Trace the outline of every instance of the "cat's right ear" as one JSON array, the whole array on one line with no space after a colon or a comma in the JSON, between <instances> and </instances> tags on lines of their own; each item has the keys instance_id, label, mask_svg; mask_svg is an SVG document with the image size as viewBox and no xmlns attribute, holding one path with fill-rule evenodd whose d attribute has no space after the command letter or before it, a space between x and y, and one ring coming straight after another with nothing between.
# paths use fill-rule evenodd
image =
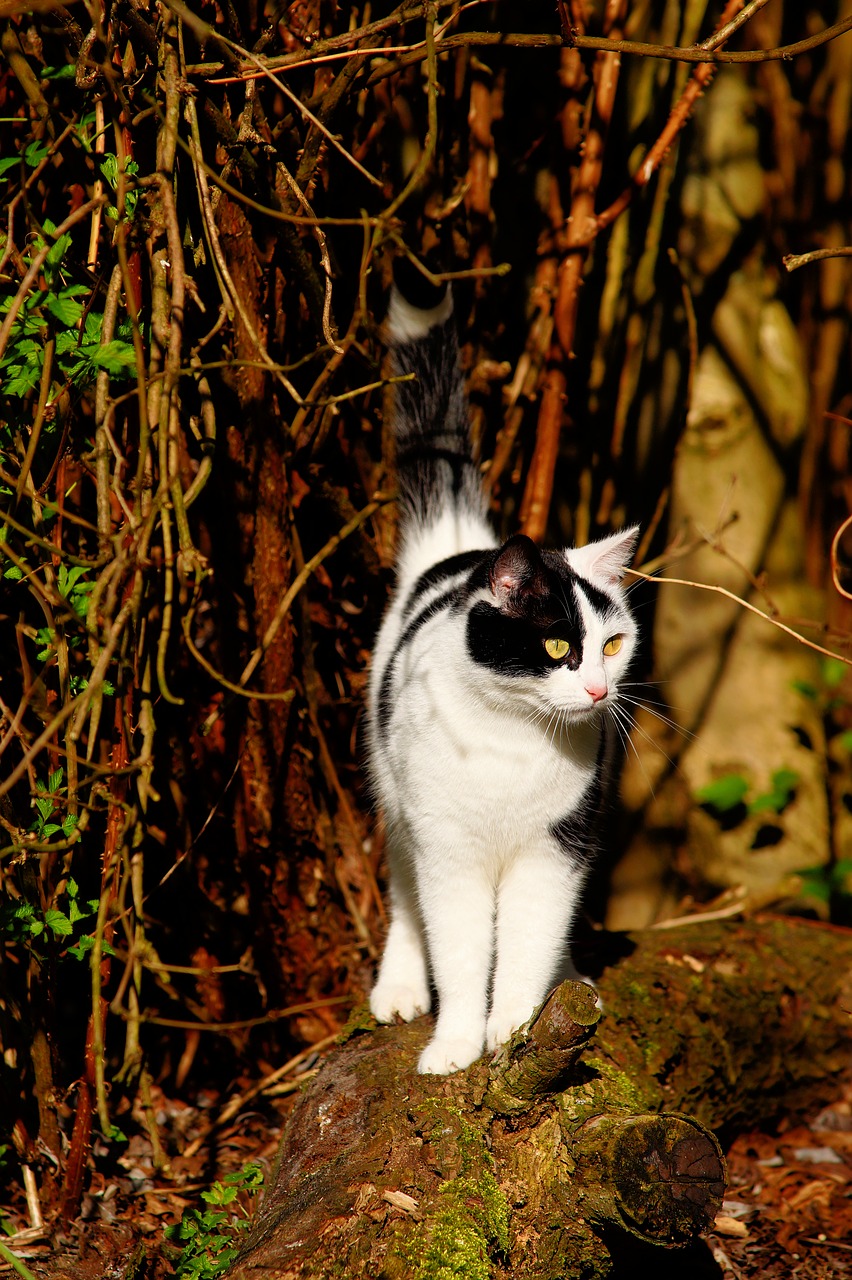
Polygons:
<instances>
[{"instance_id":1,"label":"cat's right ear","mask_svg":"<svg viewBox=\"0 0 852 1280\"><path fill-rule=\"evenodd\" d=\"M546 593L548 588L540 553L534 542L527 535L517 534L510 538L496 554L489 573L489 584L501 608L511 607L511 602L530 595L541 595Z\"/></svg>"}]
</instances>

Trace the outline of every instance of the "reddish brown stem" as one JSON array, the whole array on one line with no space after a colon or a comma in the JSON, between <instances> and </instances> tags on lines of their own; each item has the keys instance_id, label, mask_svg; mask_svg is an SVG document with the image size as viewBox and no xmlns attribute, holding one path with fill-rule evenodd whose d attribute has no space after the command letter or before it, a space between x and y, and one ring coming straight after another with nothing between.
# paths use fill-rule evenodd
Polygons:
<instances>
[{"instance_id":1,"label":"reddish brown stem","mask_svg":"<svg viewBox=\"0 0 852 1280\"><path fill-rule=\"evenodd\" d=\"M583 271L589 247L596 233L594 209L596 196L601 177L606 139L612 115L620 68L620 54L604 52L596 55L593 73L594 99L591 125L586 135L581 161L573 184L571 208L566 227L563 258L559 270L556 301L554 310L555 334L550 353L550 367L542 396L535 445L521 510L523 531L536 540L544 535L551 501L567 387L567 362L572 354ZM605 17L607 35L621 12L621 0L609 0ZM572 50L567 56L578 56Z\"/></svg>"},{"instance_id":2,"label":"reddish brown stem","mask_svg":"<svg viewBox=\"0 0 852 1280\"><path fill-rule=\"evenodd\" d=\"M84 1074L78 1085L77 1103L60 1209L62 1220L69 1221L76 1217L80 1207L85 1169L91 1144L93 1109L96 1083L95 1038L94 1015L90 1014L88 1019L84 1054ZM101 893L106 892L109 875L116 876L116 856L124 823L127 780L124 772L130 760L124 730L122 702L116 698L115 711L115 734L111 759L112 776L110 780L111 803L108 815L102 867ZM101 964L101 991L110 977L110 958L104 954ZM100 1024L103 1029L107 1013L107 999L100 997ZM107 943L113 939L114 926L109 923L103 934Z\"/></svg>"},{"instance_id":3,"label":"reddish brown stem","mask_svg":"<svg viewBox=\"0 0 852 1280\"><path fill-rule=\"evenodd\" d=\"M631 183L606 210L597 215L590 233L592 237L609 225L629 206L636 191L646 186L662 163L677 136L689 119L699 98L711 81L717 69L714 62L698 64L671 113L661 133L649 151L633 178ZM719 36L742 8L744 0L729 0L721 17L716 36L711 37L705 44L710 52L720 42Z\"/></svg>"}]
</instances>

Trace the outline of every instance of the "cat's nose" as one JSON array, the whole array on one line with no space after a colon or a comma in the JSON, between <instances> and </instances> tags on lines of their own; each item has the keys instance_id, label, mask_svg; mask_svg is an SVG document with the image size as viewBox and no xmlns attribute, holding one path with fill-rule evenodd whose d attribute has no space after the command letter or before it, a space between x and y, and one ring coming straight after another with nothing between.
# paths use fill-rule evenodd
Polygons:
<instances>
[{"instance_id":1,"label":"cat's nose","mask_svg":"<svg viewBox=\"0 0 852 1280\"><path fill-rule=\"evenodd\" d=\"M594 703L598 702L607 696L608 690L606 684L593 684L584 686L587 693L591 696Z\"/></svg>"}]
</instances>

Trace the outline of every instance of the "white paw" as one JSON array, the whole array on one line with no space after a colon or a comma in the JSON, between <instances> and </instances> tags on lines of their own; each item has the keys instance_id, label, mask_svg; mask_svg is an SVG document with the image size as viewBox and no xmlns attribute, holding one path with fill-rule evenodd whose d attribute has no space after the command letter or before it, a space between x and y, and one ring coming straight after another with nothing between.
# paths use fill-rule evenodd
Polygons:
<instances>
[{"instance_id":1,"label":"white paw","mask_svg":"<svg viewBox=\"0 0 852 1280\"><path fill-rule=\"evenodd\" d=\"M418 1064L418 1072L424 1074L445 1075L466 1068L482 1054L482 1042L458 1038L452 1039L442 1039L435 1037L426 1047L420 1057Z\"/></svg>"},{"instance_id":2,"label":"white paw","mask_svg":"<svg viewBox=\"0 0 852 1280\"><path fill-rule=\"evenodd\" d=\"M529 1009L523 1012L492 1013L489 1017L486 1026L486 1048L490 1051L494 1051L507 1042L513 1033L532 1016L533 1010Z\"/></svg>"},{"instance_id":3,"label":"white paw","mask_svg":"<svg viewBox=\"0 0 852 1280\"><path fill-rule=\"evenodd\" d=\"M416 1017L428 1012L431 1006L431 997L427 986L418 987L395 983L385 983L379 982L373 989L370 996L370 1008L374 1017L381 1023L392 1023L397 1015L404 1021L409 1021Z\"/></svg>"}]
</instances>

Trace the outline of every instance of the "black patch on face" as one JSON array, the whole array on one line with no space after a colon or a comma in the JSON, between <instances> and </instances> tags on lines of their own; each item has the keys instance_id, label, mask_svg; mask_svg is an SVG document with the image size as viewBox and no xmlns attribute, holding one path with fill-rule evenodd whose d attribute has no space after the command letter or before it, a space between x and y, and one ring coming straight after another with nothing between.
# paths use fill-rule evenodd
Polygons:
<instances>
[{"instance_id":1,"label":"black patch on face","mask_svg":"<svg viewBox=\"0 0 852 1280\"><path fill-rule=\"evenodd\" d=\"M582 618L573 588L576 577L560 554L539 550L529 539L512 538L493 557L490 578L497 603L477 602L468 616L467 636L468 650L473 661L508 676L544 676L561 664L547 656L543 641L551 636L566 640L571 644L571 653L561 663L575 670L581 661L584 636Z\"/></svg>"},{"instance_id":2,"label":"black patch on face","mask_svg":"<svg viewBox=\"0 0 852 1280\"><path fill-rule=\"evenodd\" d=\"M603 617L612 611L615 603L613 598L584 578L579 575L572 573L572 577L577 586L581 589L596 613Z\"/></svg>"},{"instance_id":3,"label":"black patch on face","mask_svg":"<svg viewBox=\"0 0 852 1280\"><path fill-rule=\"evenodd\" d=\"M435 564L418 578L406 601L404 613L408 614L413 608L422 594L445 579L455 576L457 573L474 568L477 564L487 559L489 554L481 551L471 551L457 554Z\"/></svg>"}]
</instances>

